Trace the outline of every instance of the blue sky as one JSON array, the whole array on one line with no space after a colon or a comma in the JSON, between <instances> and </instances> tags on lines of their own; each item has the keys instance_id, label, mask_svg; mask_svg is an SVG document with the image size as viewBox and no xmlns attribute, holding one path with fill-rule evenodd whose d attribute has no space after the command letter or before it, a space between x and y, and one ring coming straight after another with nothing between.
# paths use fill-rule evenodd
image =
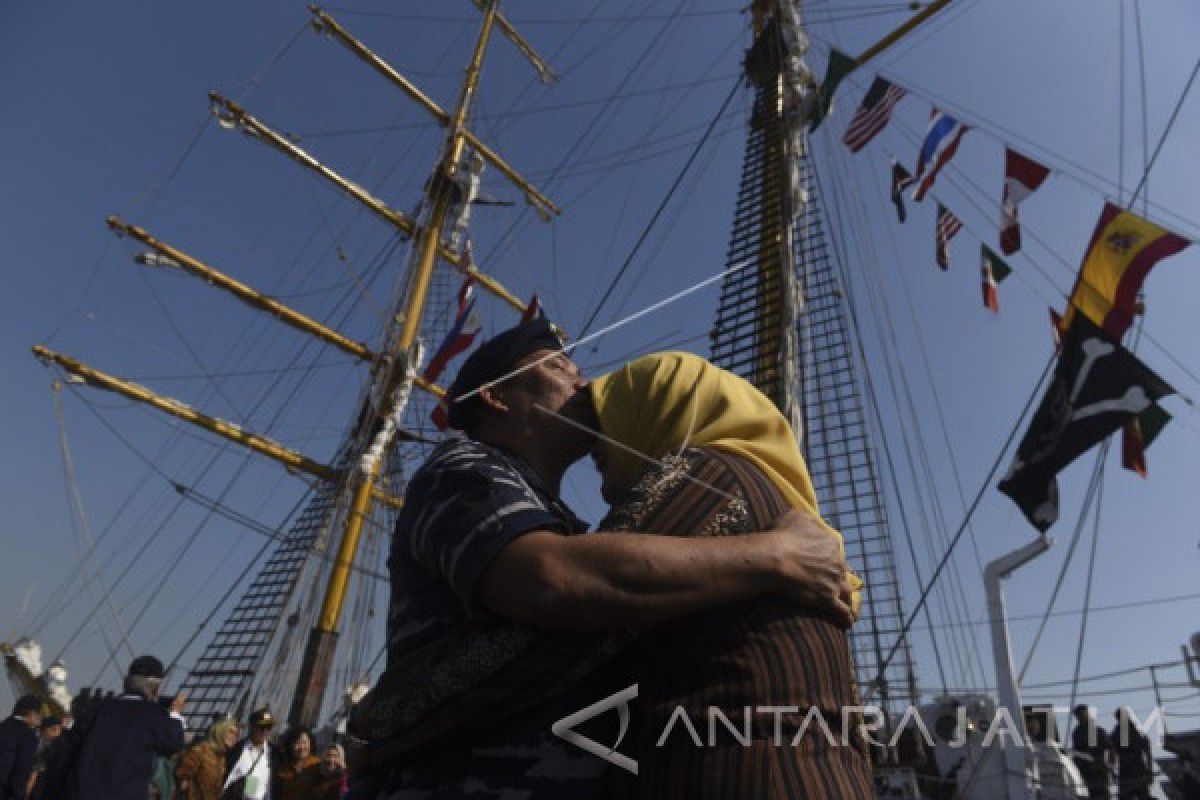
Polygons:
<instances>
[{"instance_id":1,"label":"blue sky","mask_svg":"<svg viewBox=\"0 0 1200 800\"><path fill-rule=\"evenodd\" d=\"M3 334L4 541L11 543L0 573L3 636L21 634L79 559L80 540L69 514L50 380L27 348L39 341L329 459L342 433L366 371L183 276L139 271L102 222L112 212L364 341L372 341L403 259L375 260L391 239L383 223L271 150L212 123L205 93L217 88L397 208L412 208L437 148L438 134L424 114L341 48L305 29L307 12L296 2L172 4L120 0L102 5L8 4L0 14L0 100L10 121L0 132L6 179L0 186L1 244L7 265ZM926 575L940 547L934 519L955 531L1050 353L1047 305L1060 307L1105 198L1127 200L1192 71L1200 9L1183 0L1140 3L1141 49L1132 2L958 0L949 11L843 84L832 118L812 144L836 216L888 442L925 451L932 480L883 479L896 517L896 488L911 512L914 544ZM475 130L565 208L552 226L523 213L517 194L492 172L485 180L489 193L519 201L514 208L479 208L474 228L481 265L525 296L536 290L568 331L580 328L736 78L746 37L738 6L704 2L604 3L582 27L594 4L513 1L506 6L528 37L563 73L558 85L543 87L503 40L490 49ZM303 487L275 466L228 450L113 396L67 388L62 405L82 498L94 532L117 520L98 552L107 584L132 563L114 596L139 648L174 655L262 540L184 503L136 454L148 455L158 470L271 525L279 524ZM1193 594L1200 560L1192 503L1200 419L1177 397L1166 404L1176 419L1151 451L1149 482L1108 464L1093 589L1094 607ZM721 270L739 171L747 96L742 94L722 121L598 321L610 322ZM445 105L450 105L475 25L472 5L345 0L332 14ZM933 263L933 202L909 205L909 222L899 227L885 192L890 155L912 164L931 101L977 125L933 193L961 216L967 228L951 246L952 269L943 275ZM1148 314L1139 353L1185 396L1200 396L1193 320L1200 254L1194 247L1160 265L1147 282ZM1091 614L1081 671L1086 676L1177 659L1200 605L1194 598ZM994 318L979 303L977 242L995 238L1005 141L1057 170L1022 209L1027 241ZM1185 102L1146 185L1150 217L1192 239L1200 237L1200 163L1194 154L1200 99ZM717 291L710 288L581 349L578 361L592 370L670 343L703 352ZM1033 532L1005 497L990 489L954 562L968 609L948 615L935 601L934 624L985 618L977 564L1030 540ZM810 65L821 74L828 44L856 53L905 16L881 4L812 2ZM1094 456L1088 455L1063 474L1059 546L1008 584L1013 615L1040 615L1065 554ZM887 131L854 157L836 141L875 70L912 89ZM1026 679L1033 684L1071 676L1080 617L1073 613L1053 618ZM1149 706L1145 673L1090 684L1097 704ZM105 659L102 638L89 628L65 650L78 682L89 683ZM566 481L566 498L594 522L604 510L585 464ZM39 634L58 653L93 600L85 592ZM1057 608L1081 609L1092 528L1089 523ZM921 685L938 689L926 632L915 638ZM1037 620L1013 622L1014 652L1023 661ZM485 326L498 331L514 317L489 300ZM1196 713L1194 690L1169 688L1180 713ZM910 604L917 589L900 541L896 553ZM909 382L917 426L897 399ZM976 672L967 655L952 685ZM159 583L165 587L142 614L143 599ZM431 312L446 314L444 291Z\"/></svg>"}]
</instances>

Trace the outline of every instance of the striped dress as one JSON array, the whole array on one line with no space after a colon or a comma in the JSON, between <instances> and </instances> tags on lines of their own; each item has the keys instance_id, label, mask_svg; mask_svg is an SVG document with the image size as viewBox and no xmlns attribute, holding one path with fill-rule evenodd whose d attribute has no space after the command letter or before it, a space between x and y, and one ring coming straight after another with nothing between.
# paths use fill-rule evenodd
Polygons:
<instances>
[{"instance_id":1,"label":"striped dress","mask_svg":"<svg viewBox=\"0 0 1200 800\"><path fill-rule=\"evenodd\" d=\"M842 712L860 704L846 632L829 617L770 595L670 621L647 632L617 662L621 676L609 676L614 685L638 683L638 697L631 705L630 733L620 750L639 762L638 777L612 769L612 797L693 800L708 798L874 798L870 763L855 712ZM630 498L601 523L601 529L646 531L687 536L736 534L768 529L788 507L780 491L748 461L721 451L694 449L667 460L640 481Z\"/></svg>"}]
</instances>

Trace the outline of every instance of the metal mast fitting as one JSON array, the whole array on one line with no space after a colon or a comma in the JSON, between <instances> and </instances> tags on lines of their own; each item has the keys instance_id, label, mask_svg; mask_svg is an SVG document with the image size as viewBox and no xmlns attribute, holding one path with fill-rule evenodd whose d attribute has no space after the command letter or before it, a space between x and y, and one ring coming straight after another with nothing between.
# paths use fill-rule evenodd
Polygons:
<instances>
[{"instance_id":1,"label":"metal mast fitting","mask_svg":"<svg viewBox=\"0 0 1200 800\"><path fill-rule=\"evenodd\" d=\"M311 726L317 721L336 650L340 617L365 519L370 512L373 490L407 402L420 357L418 334L436 259L448 250L440 240L460 188L457 183L469 147L482 154L473 144L466 124L477 89L487 46L498 16L495 0L487 1L482 23L454 112L445 115L446 134L441 159L427 185L419 223L414 225L414 247L405 291L385 339L386 349L371 392L372 406L378 413L360 433L360 460L345 525L316 626L311 630L289 716L289 724ZM387 65L347 35L338 38L379 69ZM325 30L333 31L331 18L314 9ZM427 108L433 101L404 89ZM461 268L472 269L460 259L447 259ZM523 311L525 305L513 298L508 302ZM400 76L388 67L384 74ZM403 81L400 88L411 85Z\"/></svg>"},{"instance_id":2,"label":"metal mast fitting","mask_svg":"<svg viewBox=\"0 0 1200 800\"><path fill-rule=\"evenodd\" d=\"M117 393L129 399L146 404L165 413L214 433L278 462L288 468L329 481L337 481L344 475L341 471L313 459L266 436L246 430L239 425L206 414L178 400L158 394L140 385L97 370L73 358L36 344L33 348L34 355L44 362L54 364L93 387ZM397 508L403 504L401 499L379 491L376 497Z\"/></svg>"}]
</instances>

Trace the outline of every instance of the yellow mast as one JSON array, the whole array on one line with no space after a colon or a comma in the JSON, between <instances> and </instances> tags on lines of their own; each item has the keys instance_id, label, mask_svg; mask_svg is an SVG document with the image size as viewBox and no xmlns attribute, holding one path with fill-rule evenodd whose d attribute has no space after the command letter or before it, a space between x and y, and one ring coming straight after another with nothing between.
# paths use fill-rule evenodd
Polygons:
<instances>
[{"instance_id":1,"label":"yellow mast","mask_svg":"<svg viewBox=\"0 0 1200 800\"><path fill-rule=\"evenodd\" d=\"M313 459L266 436L249 431L236 424L204 413L178 400L158 394L141 385L98 370L64 354L59 353L41 345L34 345L33 354L42 361L55 364L91 386L116 393L214 433L280 463L290 469L326 480L335 481L341 479L343 472ZM395 508L401 506L401 499L377 490L376 496Z\"/></svg>"},{"instance_id":2,"label":"yellow mast","mask_svg":"<svg viewBox=\"0 0 1200 800\"><path fill-rule=\"evenodd\" d=\"M379 356L366 345L354 340L271 297L221 272L183 251L158 239L139 226L128 224L113 214L106 222L117 235L127 235L151 248L163 258L157 260L139 259L139 263L178 268L203 279L208 284L228 292L252 307L271 314L284 323L296 329L309 334L363 361L374 362ZM445 390L417 375L414 379L415 386L440 398L445 395Z\"/></svg>"},{"instance_id":3,"label":"yellow mast","mask_svg":"<svg viewBox=\"0 0 1200 800\"><path fill-rule=\"evenodd\" d=\"M446 250L441 239L467 147L478 142L466 129L466 122L474 99L489 38L497 20L496 0L487 0L480 30L455 109L446 122L447 130L440 163L428 185L425 206L427 213L420 221L403 309L396 316L398 330L387 343L383 370L377 381L380 415L362 457L344 529L317 621L308 641L289 718L291 725L313 725L317 720L336 647L338 627L354 560L366 518L370 512L373 493L396 420L405 406L420 357L417 337L436 258ZM525 194L537 208L541 195L529 187ZM346 44L353 40L338 26L338 38ZM332 20L314 9L328 30ZM519 178L511 168L500 170L514 180ZM429 109L431 103L421 95L415 98ZM363 47L350 47L359 54L370 53ZM523 309L524 305L512 298L510 304ZM378 68L381 59L367 60Z\"/></svg>"}]
</instances>

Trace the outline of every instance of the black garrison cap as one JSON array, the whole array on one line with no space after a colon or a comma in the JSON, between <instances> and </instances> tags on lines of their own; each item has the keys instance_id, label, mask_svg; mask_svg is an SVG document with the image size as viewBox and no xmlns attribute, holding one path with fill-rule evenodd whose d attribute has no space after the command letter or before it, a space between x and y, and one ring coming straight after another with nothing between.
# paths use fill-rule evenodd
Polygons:
<instances>
[{"instance_id":1,"label":"black garrison cap","mask_svg":"<svg viewBox=\"0 0 1200 800\"><path fill-rule=\"evenodd\" d=\"M539 317L511 328L487 340L466 359L453 383L447 391L448 419L450 427L466 431L472 424L478 409L478 395L457 402L454 398L471 392L504 376L521 359L539 350L548 349L558 350L562 348L562 342L552 325L544 318Z\"/></svg>"}]
</instances>

